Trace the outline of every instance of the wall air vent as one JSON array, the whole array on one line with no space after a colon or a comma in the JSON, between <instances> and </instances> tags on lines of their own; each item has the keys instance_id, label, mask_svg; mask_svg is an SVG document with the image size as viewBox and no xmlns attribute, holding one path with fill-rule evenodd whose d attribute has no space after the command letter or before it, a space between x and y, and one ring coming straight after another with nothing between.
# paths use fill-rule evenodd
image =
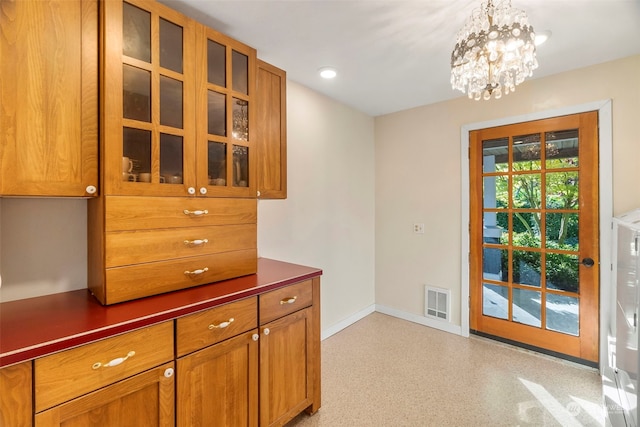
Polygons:
<instances>
[{"instance_id":1,"label":"wall air vent","mask_svg":"<svg viewBox=\"0 0 640 427\"><path fill-rule=\"evenodd\" d=\"M449 312L450 290L427 286L425 286L425 316L441 320L449 321Z\"/></svg>"}]
</instances>

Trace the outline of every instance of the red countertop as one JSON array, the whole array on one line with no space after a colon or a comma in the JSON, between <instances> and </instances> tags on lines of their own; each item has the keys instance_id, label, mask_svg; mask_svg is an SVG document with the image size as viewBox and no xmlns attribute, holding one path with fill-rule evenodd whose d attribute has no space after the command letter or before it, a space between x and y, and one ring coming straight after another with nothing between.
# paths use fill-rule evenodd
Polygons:
<instances>
[{"instance_id":1,"label":"red countertop","mask_svg":"<svg viewBox=\"0 0 640 427\"><path fill-rule=\"evenodd\" d=\"M258 294L297 282L320 276L323 271L319 269L259 257L257 274L247 276L103 307L86 289L8 302L0 303L0 368L143 327Z\"/></svg>"}]
</instances>

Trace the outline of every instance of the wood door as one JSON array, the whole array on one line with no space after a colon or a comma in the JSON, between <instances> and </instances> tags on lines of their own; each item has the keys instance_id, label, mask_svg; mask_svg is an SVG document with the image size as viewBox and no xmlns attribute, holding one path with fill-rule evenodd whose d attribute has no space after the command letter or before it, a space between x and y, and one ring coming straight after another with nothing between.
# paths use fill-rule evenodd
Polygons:
<instances>
[{"instance_id":1,"label":"wood door","mask_svg":"<svg viewBox=\"0 0 640 427\"><path fill-rule=\"evenodd\" d=\"M258 426L258 335L256 329L178 359L177 364L178 369L177 402L177 425L186 427L210 425L215 426Z\"/></svg>"},{"instance_id":2,"label":"wood door","mask_svg":"<svg viewBox=\"0 0 640 427\"><path fill-rule=\"evenodd\" d=\"M174 425L174 387L173 362L171 362L67 402L35 415L35 427L168 427Z\"/></svg>"},{"instance_id":3,"label":"wood door","mask_svg":"<svg viewBox=\"0 0 640 427\"><path fill-rule=\"evenodd\" d=\"M0 10L0 122L0 196L71 196L80 197L97 195L98 171L98 1L71 0L67 1L29 1L1 1Z\"/></svg>"},{"instance_id":4,"label":"wood door","mask_svg":"<svg viewBox=\"0 0 640 427\"><path fill-rule=\"evenodd\" d=\"M599 233L597 112L585 113L473 131L470 135L470 249L470 330L596 365L598 361L599 315Z\"/></svg>"},{"instance_id":5,"label":"wood door","mask_svg":"<svg viewBox=\"0 0 640 427\"><path fill-rule=\"evenodd\" d=\"M261 327L260 344L260 426L282 426L296 415L310 406L313 398L313 382L310 378L312 368L311 339L313 335L312 326L312 308L306 308L267 324Z\"/></svg>"}]
</instances>

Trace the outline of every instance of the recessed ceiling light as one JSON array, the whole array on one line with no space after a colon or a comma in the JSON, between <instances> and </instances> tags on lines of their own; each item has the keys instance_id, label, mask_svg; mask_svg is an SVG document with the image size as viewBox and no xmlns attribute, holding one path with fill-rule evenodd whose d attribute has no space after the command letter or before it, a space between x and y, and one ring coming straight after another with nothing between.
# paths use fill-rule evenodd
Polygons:
<instances>
[{"instance_id":1,"label":"recessed ceiling light","mask_svg":"<svg viewBox=\"0 0 640 427\"><path fill-rule=\"evenodd\" d=\"M337 76L337 72L334 68L330 67L323 67L318 70L320 74L321 77L325 79L331 79Z\"/></svg>"},{"instance_id":2,"label":"recessed ceiling light","mask_svg":"<svg viewBox=\"0 0 640 427\"><path fill-rule=\"evenodd\" d=\"M548 40L551 35L551 31L545 30L546 31L536 32L535 41L535 45L537 46L542 44Z\"/></svg>"}]
</instances>

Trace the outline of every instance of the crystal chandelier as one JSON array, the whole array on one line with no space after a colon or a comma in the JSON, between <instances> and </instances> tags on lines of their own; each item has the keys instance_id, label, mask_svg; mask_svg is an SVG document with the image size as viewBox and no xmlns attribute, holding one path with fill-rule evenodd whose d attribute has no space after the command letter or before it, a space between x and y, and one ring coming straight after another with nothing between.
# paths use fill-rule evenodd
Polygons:
<instances>
[{"instance_id":1,"label":"crystal chandelier","mask_svg":"<svg viewBox=\"0 0 640 427\"><path fill-rule=\"evenodd\" d=\"M457 33L456 44L451 56L451 83L453 88L467 93L470 99L478 100L482 98L487 100L493 97L497 99L515 90L515 86L523 82L526 77L530 77L538 65L536 58L535 35L533 28L529 23L526 12L512 8L510 0L503 0L495 6L491 0L481 3L480 8L474 10L462 29Z\"/></svg>"}]
</instances>

